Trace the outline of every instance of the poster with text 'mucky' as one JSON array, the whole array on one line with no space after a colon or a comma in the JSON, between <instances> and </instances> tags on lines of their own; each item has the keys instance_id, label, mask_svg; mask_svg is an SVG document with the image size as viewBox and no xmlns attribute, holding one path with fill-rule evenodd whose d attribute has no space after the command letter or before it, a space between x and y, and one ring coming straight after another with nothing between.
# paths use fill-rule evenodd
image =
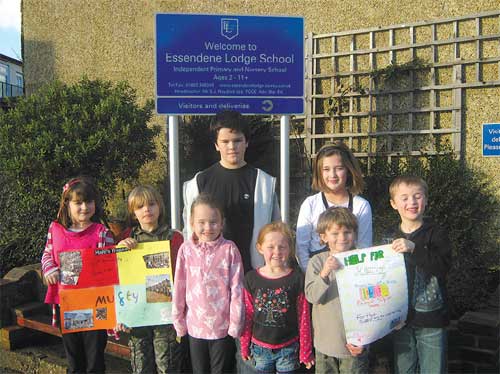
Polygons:
<instances>
[{"instance_id":1,"label":"poster with text 'mucky'","mask_svg":"<svg viewBox=\"0 0 500 374\"><path fill-rule=\"evenodd\" d=\"M60 287L61 325L63 333L101 329L112 329L119 323L132 327L155 325L171 323L171 309L173 278L169 241L159 241L157 242L141 243L134 249L110 247L101 249L68 250L60 253Z\"/></svg>"},{"instance_id":2,"label":"poster with text 'mucky'","mask_svg":"<svg viewBox=\"0 0 500 374\"><path fill-rule=\"evenodd\" d=\"M403 255L393 251L389 245L380 246L340 253L335 256L342 265L342 269L336 272L336 276L346 334L347 342L358 346L368 344L377 340L390 333L397 326L406 320L408 308L407 284L405 264Z\"/></svg>"}]
</instances>

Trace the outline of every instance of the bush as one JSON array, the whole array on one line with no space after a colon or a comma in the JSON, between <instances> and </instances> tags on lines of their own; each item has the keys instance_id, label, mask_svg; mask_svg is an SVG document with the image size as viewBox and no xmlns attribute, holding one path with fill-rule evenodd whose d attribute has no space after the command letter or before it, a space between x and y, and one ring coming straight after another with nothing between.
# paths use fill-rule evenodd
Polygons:
<instances>
[{"instance_id":1,"label":"bush","mask_svg":"<svg viewBox=\"0 0 500 374\"><path fill-rule=\"evenodd\" d=\"M500 203L491 190L484 176L474 173L451 155L441 155L419 160L414 158L409 162L391 164L378 159L366 180L367 184L366 195L372 206L374 225L374 243L381 243L385 235L399 223L399 217L389 204L388 186L396 175L409 174L419 175L425 179L429 187L429 200L426 215L431 217L439 224L447 229L453 250L453 265L448 277L448 289L451 308L453 316L460 316L464 311L476 309L484 306L491 291L491 279L498 270L498 229L497 212L495 208Z\"/></svg>"},{"instance_id":2,"label":"bush","mask_svg":"<svg viewBox=\"0 0 500 374\"><path fill-rule=\"evenodd\" d=\"M92 176L97 181L105 202L111 196L117 179L127 180L136 177L142 164L155 157L153 138L160 130L146 126L152 115L153 102L147 102L143 107L137 104L134 90L124 82L114 85L110 82L85 78L71 86L58 82L47 85L33 95L18 100L14 109L0 115L0 192L2 196L0 207L3 215L0 225L0 276L13 267L39 261L46 237L46 231L51 220L55 219L63 184L70 178L82 174Z\"/></svg>"}]
</instances>

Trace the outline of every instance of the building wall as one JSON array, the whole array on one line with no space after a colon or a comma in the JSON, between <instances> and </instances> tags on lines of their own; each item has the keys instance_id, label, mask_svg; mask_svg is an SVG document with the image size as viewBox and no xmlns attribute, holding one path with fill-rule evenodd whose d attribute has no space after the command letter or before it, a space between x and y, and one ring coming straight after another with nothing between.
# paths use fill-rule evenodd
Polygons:
<instances>
[{"instance_id":1,"label":"building wall","mask_svg":"<svg viewBox=\"0 0 500 374\"><path fill-rule=\"evenodd\" d=\"M415 1L407 0L337 1L319 0L275 0L267 2L256 0L239 1L235 0L199 0L195 1L175 0L162 1L96 0L23 0L22 11L23 20L24 54L27 88L29 92L44 82L56 78L66 81L76 81L82 74L114 80L126 79L145 97L151 97L154 92L154 12L177 13L247 14L266 15L295 15L304 17L306 32L325 33L412 22L430 19L447 18L498 9L498 0L421 0L419 6L415 6Z\"/></svg>"},{"instance_id":2,"label":"building wall","mask_svg":"<svg viewBox=\"0 0 500 374\"><path fill-rule=\"evenodd\" d=\"M154 16L156 12L175 13L242 14L304 16L306 31L318 34L408 23L426 20L455 17L494 10L498 10L498 0L422 0L418 2L411 0L330 1L326 0L275 0L271 1L253 0L240 1L234 0L163 0L140 1L120 0L23 0L22 5L24 48L25 84L28 95L43 83L57 78L67 82L78 81L84 74L91 78L100 78L114 81L127 80L138 92L140 101L154 97ZM500 177L498 172L499 158L484 159L481 155L481 122L500 122L498 107L499 87L492 88L467 90L465 97L465 155L468 163L491 176L495 187L500 187ZM496 23L496 32L500 33L500 22ZM493 53L499 55L499 47Z\"/></svg>"},{"instance_id":3,"label":"building wall","mask_svg":"<svg viewBox=\"0 0 500 374\"><path fill-rule=\"evenodd\" d=\"M467 90L464 98L466 131L465 132L465 158L469 167L475 171L480 171L487 175L496 194L500 197L500 157L482 157L482 123L500 123L500 87L485 89L471 89ZM500 214L499 207L490 207L497 210L500 224Z\"/></svg>"},{"instance_id":4,"label":"building wall","mask_svg":"<svg viewBox=\"0 0 500 374\"><path fill-rule=\"evenodd\" d=\"M23 94L23 86L22 82L23 78L23 65L22 61L0 54L0 97L18 96ZM22 78L21 79L20 85L18 81L18 77Z\"/></svg>"}]
</instances>

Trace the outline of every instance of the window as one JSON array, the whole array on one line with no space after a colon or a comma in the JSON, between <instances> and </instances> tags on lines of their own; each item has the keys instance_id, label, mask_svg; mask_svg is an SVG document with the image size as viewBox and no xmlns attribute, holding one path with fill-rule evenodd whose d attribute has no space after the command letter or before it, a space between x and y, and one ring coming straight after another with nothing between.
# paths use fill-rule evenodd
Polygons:
<instances>
[{"instance_id":1,"label":"window","mask_svg":"<svg viewBox=\"0 0 500 374\"><path fill-rule=\"evenodd\" d=\"M23 74L19 72L16 72L16 83L18 87L23 87Z\"/></svg>"},{"instance_id":2,"label":"window","mask_svg":"<svg viewBox=\"0 0 500 374\"><path fill-rule=\"evenodd\" d=\"M15 85L12 86L12 96L22 96L23 94L23 74L20 72L16 72L16 81Z\"/></svg>"},{"instance_id":3,"label":"window","mask_svg":"<svg viewBox=\"0 0 500 374\"><path fill-rule=\"evenodd\" d=\"M6 65L2 63L0 63L0 97L4 97L9 96L7 92L8 72L8 65Z\"/></svg>"},{"instance_id":4,"label":"window","mask_svg":"<svg viewBox=\"0 0 500 374\"><path fill-rule=\"evenodd\" d=\"M8 74L9 70L8 69L8 65L1 63L0 64L0 82L7 83L8 83Z\"/></svg>"}]
</instances>

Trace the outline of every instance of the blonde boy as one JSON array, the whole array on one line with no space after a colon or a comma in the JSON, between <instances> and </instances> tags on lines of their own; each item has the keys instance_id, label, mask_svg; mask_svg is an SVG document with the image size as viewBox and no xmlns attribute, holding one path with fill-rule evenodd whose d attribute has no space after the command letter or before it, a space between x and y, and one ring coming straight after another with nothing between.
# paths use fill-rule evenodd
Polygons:
<instances>
[{"instance_id":1,"label":"blonde boy","mask_svg":"<svg viewBox=\"0 0 500 374\"><path fill-rule=\"evenodd\" d=\"M425 181L419 177L413 176L401 176L394 179L389 188L391 206L399 213L401 221L395 232L395 239L392 244L393 250L404 254L407 274L409 311L405 326L394 333L395 373L416 373L419 368L420 373L446 373L446 362L447 340L445 327L449 324L446 290L446 276L451 264L451 247L446 231L424 218L424 214L428 199L428 187Z\"/></svg>"}]
</instances>

